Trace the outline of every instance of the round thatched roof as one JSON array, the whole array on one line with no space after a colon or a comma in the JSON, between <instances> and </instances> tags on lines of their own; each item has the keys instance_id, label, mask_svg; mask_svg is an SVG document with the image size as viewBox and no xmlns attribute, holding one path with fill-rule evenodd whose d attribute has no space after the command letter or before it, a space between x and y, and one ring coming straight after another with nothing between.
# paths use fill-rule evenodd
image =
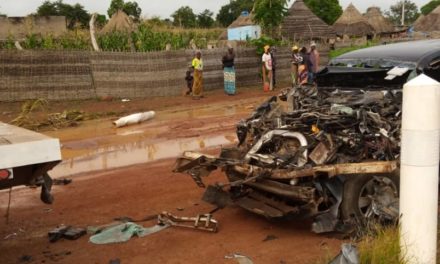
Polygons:
<instances>
[{"instance_id":1,"label":"round thatched roof","mask_svg":"<svg viewBox=\"0 0 440 264\"><path fill-rule=\"evenodd\" d=\"M425 16L420 16L416 21L414 25L414 29L417 31L431 32L436 31L440 31L440 6L436 8L427 15Z\"/></svg>"},{"instance_id":2,"label":"round thatched roof","mask_svg":"<svg viewBox=\"0 0 440 264\"><path fill-rule=\"evenodd\" d=\"M336 31L338 35L358 36L362 36L369 35L374 33L374 29L356 8L353 4L350 4L344 11L343 13L334 24L333 26Z\"/></svg>"},{"instance_id":3,"label":"round thatched roof","mask_svg":"<svg viewBox=\"0 0 440 264\"><path fill-rule=\"evenodd\" d=\"M365 17L370 25L372 26L376 34L377 33L387 33L392 32L394 31L394 27L392 23L386 18L383 16L381 11L379 7L372 6L374 7L368 7Z\"/></svg>"},{"instance_id":4,"label":"round thatched roof","mask_svg":"<svg viewBox=\"0 0 440 264\"><path fill-rule=\"evenodd\" d=\"M336 33L334 29L319 18L308 8L302 0L298 0L294 2L289 10L289 14L284 20L282 24L282 36L292 39L307 39L330 38L335 37Z\"/></svg>"},{"instance_id":5,"label":"round thatched roof","mask_svg":"<svg viewBox=\"0 0 440 264\"><path fill-rule=\"evenodd\" d=\"M121 10L119 10L113 14L111 18L101 31L103 33L107 33L115 31L130 32L134 31L135 30L135 26L132 20L126 13Z\"/></svg>"}]
</instances>

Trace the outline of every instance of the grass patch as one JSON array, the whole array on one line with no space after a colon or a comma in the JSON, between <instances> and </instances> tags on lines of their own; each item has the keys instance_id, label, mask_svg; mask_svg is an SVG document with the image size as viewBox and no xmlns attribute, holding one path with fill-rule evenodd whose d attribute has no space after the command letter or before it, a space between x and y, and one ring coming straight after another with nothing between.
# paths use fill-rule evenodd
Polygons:
<instances>
[{"instance_id":1,"label":"grass patch","mask_svg":"<svg viewBox=\"0 0 440 264\"><path fill-rule=\"evenodd\" d=\"M401 259L400 254L401 253L399 241L400 240L399 229L398 227L394 226L383 227L378 225L373 227L371 231L366 235L357 243L357 247L359 251L360 257L360 263L364 263L387 264L406 264L405 260Z\"/></svg>"},{"instance_id":2,"label":"grass patch","mask_svg":"<svg viewBox=\"0 0 440 264\"><path fill-rule=\"evenodd\" d=\"M329 52L329 58L331 59L339 56L346 53L356 50L370 47L378 45L378 43L376 42L367 42L367 44L363 45L355 45L353 46L336 49Z\"/></svg>"}]
</instances>

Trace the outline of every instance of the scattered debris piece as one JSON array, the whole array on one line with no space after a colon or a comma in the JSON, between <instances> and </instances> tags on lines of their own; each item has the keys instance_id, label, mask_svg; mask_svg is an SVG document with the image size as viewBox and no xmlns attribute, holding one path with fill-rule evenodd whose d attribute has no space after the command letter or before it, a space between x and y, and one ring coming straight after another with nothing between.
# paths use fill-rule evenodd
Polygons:
<instances>
[{"instance_id":1,"label":"scattered debris piece","mask_svg":"<svg viewBox=\"0 0 440 264\"><path fill-rule=\"evenodd\" d=\"M121 262L119 258L111 260L110 259L109 264L120 264Z\"/></svg>"},{"instance_id":2,"label":"scattered debris piece","mask_svg":"<svg viewBox=\"0 0 440 264\"><path fill-rule=\"evenodd\" d=\"M278 237L274 235L267 235L265 239L263 239L263 242L265 242L278 239Z\"/></svg>"},{"instance_id":3,"label":"scattered debris piece","mask_svg":"<svg viewBox=\"0 0 440 264\"><path fill-rule=\"evenodd\" d=\"M239 264L253 264L253 261L248 257L244 255L237 253L232 253L234 254L227 255L226 254L225 259L236 259Z\"/></svg>"},{"instance_id":4,"label":"scattered debris piece","mask_svg":"<svg viewBox=\"0 0 440 264\"><path fill-rule=\"evenodd\" d=\"M155 117L155 112L153 111L147 111L149 112L138 113L126 116L119 119L113 122L113 123L117 128L122 127L129 125L140 123L146 121Z\"/></svg>"},{"instance_id":5,"label":"scattered debris piece","mask_svg":"<svg viewBox=\"0 0 440 264\"><path fill-rule=\"evenodd\" d=\"M68 179L64 178L66 179L53 179L52 182L53 180L53 185L67 185L71 183L72 183L73 180L72 179Z\"/></svg>"},{"instance_id":6,"label":"scattered debris piece","mask_svg":"<svg viewBox=\"0 0 440 264\"><path fill-rule=\"evenodd\" d=\"M146 228L131 222L126 222L128 223L124 223L109 227L90 237L89 242L96 244L106 244L127 242L135 235L139 237L143 237L148 235L153 234L169 227L169 225L165 225L159 224L152 227Z\"/></svg>"},{"instance_id":7,"label":"scattered debris piece","mask_svg":"<svg viewBox=\"0 0 440 264\"><path fill-rule=\"evenodd\" d=\"M18 236L18 234L14 232L14 233L9 234L4 237L3 239L6 240L14 238Z\"/></svg>"},{"instance_id":8,"label":"scattered debris piece","mask_svg":"<svg viewBox=\"0 0 440 264\"><path fill-rule=\"evenodd\" d=\"M19 258L19 262L21 263L26 262L31 262L33 261L33 257L29 255L23 255Z\"/></svg>"},{"instance_id":9,"label":"scattered debris piece","mask_svg":"<svg viewBox=\"0 0 440 264\"><path fill-rule=\"evenodd\" d=\"M49 242L53 243L63 238L70 240L75 240L86 234L86 229L69 226L62 225L48 232Z\"/></svg>"},{"instance_id":10,"label":"scattered debris piece","mask_svg":"<svg viewBox=\"0 0 440 264\"><path fill-rule=\"evenodd\" d=\"M128 99L121 99L121 102L130 102L132 100Z\"/></svg>"},{"instance_id":11,"label":"scattered debris piece","mask_svg":"<svg viewBox=\"0 0 440 264\"><path fill-rule=\"evenodd\" d=\"M158 217L158 221L160 224L173 226L190 228L212 232L217 232L218 222L213 218L212 214L202 214L195 217L178 217L171 214L167 212L162 212Z\"/></svg>"},{"instance_id":12,"label":"scattered debris piece","mask_svg":"<svg viewBox=\"0 0 440 264\"><path fill-rule=\"evenodd\" d=\"M360 263L359 254L357 249L354 245L346 243L343 243L341 247L341 253L337 256L333 260L328 263L330 264L358 264Z\"/></svg>"},{"instance_id":13,"label":"scattered debris piece","mask_svg":"<svg viewBox=\"0 0 440 264\"><path fill-rule=\"evenodd\" d=\"M180 207L177 207L176 210L179 211L184 211L184 208Z\"/></svg>"}]
</instances>

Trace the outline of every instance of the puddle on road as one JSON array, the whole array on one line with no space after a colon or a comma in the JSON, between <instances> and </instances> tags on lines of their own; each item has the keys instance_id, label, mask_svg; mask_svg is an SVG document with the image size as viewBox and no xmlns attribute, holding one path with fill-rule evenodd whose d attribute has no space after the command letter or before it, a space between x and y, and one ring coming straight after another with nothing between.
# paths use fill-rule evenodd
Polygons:
<instances>
[{"instance_id":1,"label":"puddle on road","mask_svg":"<svg viewBox=\"0 0 440 264\"><path fill-rule=\"evenodd\" d=\"M49 173L54 177L66 177L81 173L103 170L111 169L155 161L162 159L177 157L185 151L189 151L202 150L222 145L230 145L236 143L235 135L232 133L224 135L210 136L171 140L167 140L160 142L151 143L151 141L142 141L119 145L100 148L85 155L64 160Z\"/></svg>"}]
</instances>

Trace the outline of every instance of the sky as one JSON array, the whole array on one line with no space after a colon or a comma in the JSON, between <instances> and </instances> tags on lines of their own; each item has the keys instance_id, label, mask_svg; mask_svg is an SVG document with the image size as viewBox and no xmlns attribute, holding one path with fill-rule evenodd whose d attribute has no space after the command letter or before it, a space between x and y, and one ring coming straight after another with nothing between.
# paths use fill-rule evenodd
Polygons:
<instances>
[{"instance_id":1,"label":"sky","mask_svg":"<svg viewBox=\"0 0 440 264\"><path fill-rule=\"evenodd\" d=\"M193 9L195 13L199 13L208 8L216 14L219 10L221 6L229 2L229 0L146 0L135 0L142 9L142 16L145 17L159 16L162 18L167 18L177 9L182 6L189 6ZM45 0L0 0L0 12L9 16L25 16L30 13L35 12L37 8ZM399 1L400 0L338 0L344 9L352 2L361 12L365 12L368 7L373 5L378 6L383 10L388 10L390 6ZM85 9L92 13L97 12L105 15L111 0L64 0L63 2L71 4L79 3L85 7ZM412 0L419 8L431 0ZM294 2L290 0L289 5Z\"/></svg>"}]
</instances>

